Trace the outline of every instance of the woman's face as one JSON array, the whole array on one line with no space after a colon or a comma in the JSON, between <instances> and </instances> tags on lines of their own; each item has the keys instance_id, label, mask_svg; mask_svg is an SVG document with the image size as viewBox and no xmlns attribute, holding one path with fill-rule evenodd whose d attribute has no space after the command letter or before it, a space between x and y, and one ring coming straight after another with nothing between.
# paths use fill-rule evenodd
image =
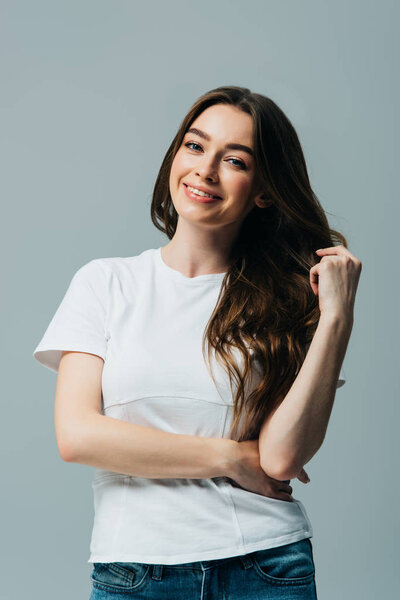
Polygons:
<instances>
[{"instance_id":1,"label":"woman's face","mask_svg":"<svg viewBox=\"0 0 400 600\"><path fill-rule=\"evenodd\" d=\"M181 218L204 225L219 226L234 223L240 224L256 203L262 206L261 193L256 197L254 189L255 169L253 154L253 122L251 116L237 108L226 104L217 104L207 108L194 120L184 137L181 145L173 161L169 179L170 193L175 209ZM208 198L189 195L188 185L199 189L203 189L220 198L211 202L203 202ZM228 147L239 144L244 147Z\"/></svg>"}]
</instances>

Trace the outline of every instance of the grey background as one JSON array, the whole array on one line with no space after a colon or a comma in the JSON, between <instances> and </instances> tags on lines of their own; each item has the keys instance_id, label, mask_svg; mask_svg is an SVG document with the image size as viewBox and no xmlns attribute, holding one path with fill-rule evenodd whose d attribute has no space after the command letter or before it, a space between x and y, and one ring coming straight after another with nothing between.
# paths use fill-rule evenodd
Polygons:
<instances>
[{"instance_id":1,"label":"grey background","mask_svg":"<svg viewBox=\"0 0 400 600\"><path fill-rule=\"evenodd\" d=\"M306 467L312 482L307 485L292 479L293 495L303 501L313 525L317 589L322 600L394 598L399 585L398 448L399 399L398 354L398 247L395 243L399 215L398 170L399 146L398 5L395 1L317 0L272 2L259 0L139 2L117 0L1 1L1 156L2 236L3 394L1 428L2 490L1 596L4 600L89 598L91 565L87 563L92 522L91 466L64 463L57 453L53 411L56 376L33 360L32 353L62 298L73 273L91 258L134 255L168 241L150 222L151 191L164 154L191 102L204 92L220 85L241 85L269 96L286 112L299 134L314 189L327 212L331 224L346 235L351 252L364 262L356 302L354 327L344 364L348 383L338 390L324 446Z\"/></svg>"}]
</instances>

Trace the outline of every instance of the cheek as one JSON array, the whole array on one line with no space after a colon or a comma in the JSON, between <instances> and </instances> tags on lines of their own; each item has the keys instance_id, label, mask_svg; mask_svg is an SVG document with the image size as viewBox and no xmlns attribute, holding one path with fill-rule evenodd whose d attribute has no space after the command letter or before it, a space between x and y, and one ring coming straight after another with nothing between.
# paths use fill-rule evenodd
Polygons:
<instances>
[{"instance_id":1,"label":"cheek","mask_svg":"<svg viewBox=\"0 0 400 600\"><path fill-rule=\"evenodd\" d=\"M190 157L179 151L174 158L171 168L171 172L175 176L179 176L184 174L185 170L187 170L191 165Z\"/></svg>"},{"instance_id":2,"label":"cheek","mask_svg":"<svg viewBox=\"0 0 400 600\"><path fill-rule=\"evenodd\" d=\"M245 203L251 191L251 179L245 176L239 176L235 175L227 178L225 183L227 188L238 201L242 201L242 203Z\"/></svg>"},{"instance_id":3,"label":"cheek","mask_svg":"<svg viewBox=\"0 0 400 600\"><path fill-rule=\"evenodd\" d=\"M231 200L226 206L226 208L234 219L243 219L254 206L252 199L252 177L242 176L238 177L237 175L225 182L227 192Z\"/></svg>"},{"instance_id":4,"label":"cheek","mask_svg":"<svg viewBox=\"0 0 400 600\"><path fill-rule=\"evenodd\" d=\"M172 163L170 173L169 179L170 185L173 184L175 178L178 170L179 170L179 160L178 162L176 157L175 157Z\"/></svg>"},{"instance_id":5,"label":"cheek","mask_svg":"<svg viewBox=\"0 0 400 600\"><path fill-rule=\"evenodd\" d=\"M178 152L175 156L173 161L171 167L169 178L169 188L171 197L176 210L179 196L179 190L182 181L186 176L188 172L187 161L183 155Z\"/></svg>"},{"instance_id":6,"label":"cheek","mask_svg":"<svg viewBox=\"0 0 400 600\"><path fill-rule=\"evenodd\" d=\"M171 167L169 179L169 186L171 191L177 190L180 184L180 180L185 177L188 171L188 167L184 158L178 152L173 161Z\"/></svg>"}]
</instances>

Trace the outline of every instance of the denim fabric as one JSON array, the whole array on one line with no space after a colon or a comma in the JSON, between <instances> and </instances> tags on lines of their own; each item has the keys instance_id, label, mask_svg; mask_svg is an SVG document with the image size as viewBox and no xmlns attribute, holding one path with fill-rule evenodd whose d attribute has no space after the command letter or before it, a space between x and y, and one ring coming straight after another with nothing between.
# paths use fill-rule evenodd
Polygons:
<instances>
[{"instance_id":1,"label":"denim fabric","mask_svg":"<svg viewBox=\"0 0 400 600\"><path fill-rule=\"evenodd\" d=\"M133 598L140 600L273 600L281 599L300 600L316 600L315 570L312 545L309 537L296 542L235 557L170 565L150 564L135 562L94 563L91 575L92 592L89 600L119 600Z\"/></svg>"}]
</instances>

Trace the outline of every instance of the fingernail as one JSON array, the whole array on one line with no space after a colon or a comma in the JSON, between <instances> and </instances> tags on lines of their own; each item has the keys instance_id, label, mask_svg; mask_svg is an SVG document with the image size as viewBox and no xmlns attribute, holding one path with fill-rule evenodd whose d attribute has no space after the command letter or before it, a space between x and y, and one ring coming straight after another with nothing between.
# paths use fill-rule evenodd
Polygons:
<instances>
[{"instance_id":1,"label":"fingernail","mask_svg":"<svg viewBox=\"0 0 400 600\"><path fill-rule=\"evenodd\" d=\"M323 249L319 249L314 252L318 252Z\"/></svg>"}]
</instances>

